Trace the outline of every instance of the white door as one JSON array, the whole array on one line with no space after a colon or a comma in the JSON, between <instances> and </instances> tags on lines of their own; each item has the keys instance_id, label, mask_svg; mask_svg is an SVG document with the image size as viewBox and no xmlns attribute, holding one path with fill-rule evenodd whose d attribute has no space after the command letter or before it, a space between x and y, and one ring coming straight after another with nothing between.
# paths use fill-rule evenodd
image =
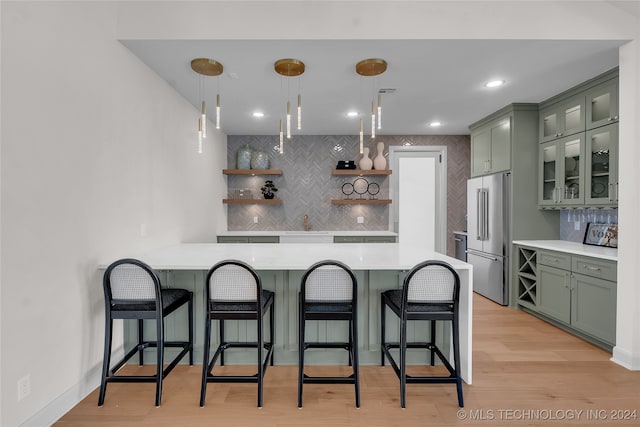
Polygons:
<instances>
[{"instance_id":1,"label":"white door","mask_svg":"<svg viewBox=\"0 0 640 427\"><path fill-rule=\"evenodd\" d=\"M403 245L423 248L446 254L446 146L402 146L389 148L390 165L393 171L390 179L393 207L390 217L390 229L398 233L398 242Z\"/></svg>"}]
</instances>

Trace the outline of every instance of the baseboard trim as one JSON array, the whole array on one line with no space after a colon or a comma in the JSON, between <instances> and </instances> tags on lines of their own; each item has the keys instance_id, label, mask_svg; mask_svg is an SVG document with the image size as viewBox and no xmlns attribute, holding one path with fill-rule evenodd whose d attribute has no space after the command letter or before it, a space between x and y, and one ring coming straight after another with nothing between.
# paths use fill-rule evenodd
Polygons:
<instances>
[{"instance_id":1,"label":"baseboard trim","mask_svg":"<svg viewBox=\"0 0 640 427\"><path fill-rule=\"evenodd\" d=\"M613 348L611 361L624 367L630 370L640 370L640 355L631 353L617 346Z\"/></svg>"},{"instance_id":2,"label":"baseboard trim","mask_svg":"<svg viewBox=\"0 0 640 427\"><path fill-rule=\"evenodd\" d=\"M65 414L97 388L100 384L102 366L101 363L89 370L83 378L76 384L50 402L37 412L25 421L20 424L20 427L39 427L52 425ZM124 354L124 349L121 347L113 351L112 360Z\"/></svg>"}]
</instances>

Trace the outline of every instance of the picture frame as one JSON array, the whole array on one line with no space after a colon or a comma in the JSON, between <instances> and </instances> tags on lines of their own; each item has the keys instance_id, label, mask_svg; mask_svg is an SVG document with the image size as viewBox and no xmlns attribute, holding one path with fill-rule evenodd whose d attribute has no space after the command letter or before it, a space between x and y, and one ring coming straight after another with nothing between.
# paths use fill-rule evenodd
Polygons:
<instances>
[{"instance_id":1,"label":"picture frame","mask_svg":"<svg viewBox=\"0 0 640 427\"><path fill-rule=\"evenodd\" d=\"M614 248L617 248L618 234L618 225L616 224L588 223L586 229L583 242L584 244Z\"/></svg>"}]
</instances>

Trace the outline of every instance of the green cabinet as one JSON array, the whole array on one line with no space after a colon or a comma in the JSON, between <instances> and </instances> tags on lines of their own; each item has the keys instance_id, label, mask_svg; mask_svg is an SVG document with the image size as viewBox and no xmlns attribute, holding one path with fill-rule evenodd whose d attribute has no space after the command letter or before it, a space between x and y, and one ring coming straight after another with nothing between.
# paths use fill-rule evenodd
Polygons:
<instances>
[{"instance_id":1,"label":"green cabinet","mask_svg":"<svg viewBox=\"0 0 640 427\"><path fill-rule=\"evenodd\" d=\"M543 319L551 321L568 330L601 346L609 349L615 344L616 318L616 298L617 262L561 252L517 246L518 261L518 305L531 313L542 315Z\"/></svg>"},{"instance_id":2,"label":"green cabinet","mask_svg":"<svg viewBox=\"0 0 640 427\"><path fill-rule=\"evenodd\" d=\"M613 123L586 132L586 136L585 145L586 149L585 164L586 175L585 184L585 204L591 206L617 206L618 200L618 123Z\"/></svg>"},{"instance_id":3,"label":"green cabinet","mask_svg":"<svg viewBox=\"0 0 640 427\"><path fill-rule=\"evenodd\" d=\"M334 243L396 243L396 236L333 236Z\"/></svg>"},{"instance_id":4,"label":"green cabinet","mask_svg":"<svg viewBox=\"0 0 640 427\"><path fill-rule=\"evenodd\" d=\"M539 311L549 316L566 323L570 323L571 317L570 307L571 305L571 291L570 287L571 277L569 271L543 265L538 266L539 278L538 276Z\"/></svg>"},{"instance_id":5,"label":"green cabinet","mask_svg":"<svg viewBox=\"0 0 640 427\"><path fill-rule=\"evenodd\" d=\"M220 243L279 243L279 236L217 236L217 242Z\"/></svg>"},{"instance_id":6,"label":"green cabinet","mask_svg":"<svg viewBox=\"0 0 640 427\"><path fill-rule=\"evenodd\" d=\"M471 136L471 176L479 176L509 170L511 167L511 115L496 120L476 130L473 130Z\"/></svg>"},{"instance_id":7,"label":"green cabinet","mask_svg":"<svg viewBox=\"0 0 640 427\"><path fill-rule=\"evenodd\" d=\"M585 131L585 96L583 94L574 96L569 99L552 104L541 109L539 115L539 130L540 142L544 142L571 135L577 133Z\"/></svg>"},{"instance_id":8,"label":"green cabinet","mask_svg":"<svg viewBox=\"0 0 640 427\"><path fill-rule=\"evenodd\" d=\"M585 146L584 141L585 133L579 133L574 135L541 144L539 148L539 170L538 203L541 208L558 208L584 205L584 158Z\"/></svg>"},{"instance_id":9,"label":"green cabinet","mask_svg":"<svg viewBox=\"0 0 640 427\"><path fill-rule=\"evenodd\" d=\"M540 148L539 156L538 205L540 209L552 209L568 207L610 207L618 205L618 122L619 94L618 69L616 68L591 79L541 103L538 123ZM569 147L560 145L577 139L581 140L579 157L567 151Z\"/></svg>"},{"instance_id":10,"label":"green cabinet","mask_svg":"<svg viewBox=\"0 0 640 427\"><path fill-rule=\"evenodd\" d=\"M609 343L615 343L616 319L616 282L601 279L581 274L573 273L571 279L571 325L582 332L599 338Z\"/></svg>"},{"instance_id":11,"label":"green cabinet","mask_svg":"<svg viewBox=\"0 0 640 427\"><path fill-rule=\"evenodd\" d=\"M612 123L618 121L618 108L619 104L618 99L618 79L616 78L605 82L591 89L586 92L586 129L591 129Z\"/></svg>"}]
</instances>

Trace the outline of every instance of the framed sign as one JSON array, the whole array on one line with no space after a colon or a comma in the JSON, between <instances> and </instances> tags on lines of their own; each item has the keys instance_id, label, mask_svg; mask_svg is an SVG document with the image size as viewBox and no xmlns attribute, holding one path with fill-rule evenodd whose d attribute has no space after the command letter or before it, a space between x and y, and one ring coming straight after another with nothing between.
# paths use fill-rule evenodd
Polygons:
<instances>
[{"instance_id":1,"label":"framed sign","mask_svg":"<svg viewBox=\"0 0 640 427\"><path fill-rule=\"evenodd\" d=\"M608 247L617 248L618 232L618 224L610 224L588 223L585 234L583 243L585 244Z\"/></svg>"}]
</instances>

